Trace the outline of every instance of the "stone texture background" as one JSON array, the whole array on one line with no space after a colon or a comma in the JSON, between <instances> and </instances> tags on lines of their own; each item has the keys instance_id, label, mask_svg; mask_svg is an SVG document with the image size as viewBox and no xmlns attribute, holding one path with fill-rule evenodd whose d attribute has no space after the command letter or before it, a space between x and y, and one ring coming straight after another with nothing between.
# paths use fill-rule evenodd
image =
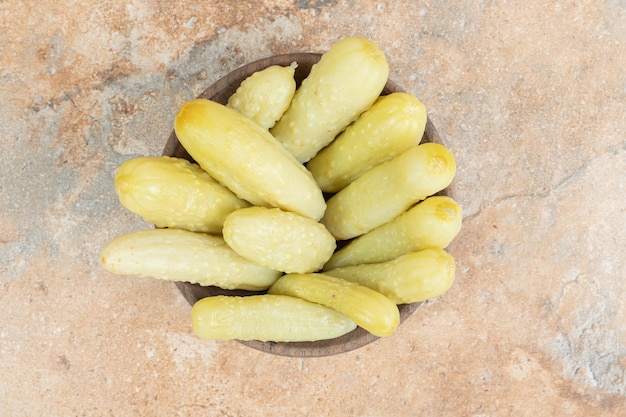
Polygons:
<instances>
[{"instance_id":1,"label":"stone texture background","mask_svg":"<svg viewBox=\"0 0 626 417\"><path fill-rule=\"evenodd\" d=\"M626 3L622 0L588 1L362 1L350 0L208 1L55 2L0 0L0 138L2 145L0 200L0 414L4 416L249 416L282 415L351 416L621 416L626 414L626 299L624 295L626 227ZM466 213L464 229L450 248L458 263L457 281L447 294L425 305L392 336L353 352L329 358L295 359L265 355L233 342L206 342L191 335L188 306L171 283L108 274L99 264L99 248L116 235L148 226L120 207L113 190L112 175L118 164L134 156L158 155L171 129L176 108L226 73L251 60L278 53L325 50L337 39L354 34L369 37L386 50L393 79L428 105L429 115L458 160L459 172L451 189Z\"/></svg>"}]
</instances>

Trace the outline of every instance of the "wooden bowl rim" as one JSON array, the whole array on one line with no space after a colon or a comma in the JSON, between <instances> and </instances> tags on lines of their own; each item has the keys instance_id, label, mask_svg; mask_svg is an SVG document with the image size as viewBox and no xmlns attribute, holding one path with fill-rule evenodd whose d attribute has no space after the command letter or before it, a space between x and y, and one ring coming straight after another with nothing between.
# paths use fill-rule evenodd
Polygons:
<instances>
[{"instance_id":1,"label":"wooden bowl rim","mask_svg":"<svg viewBox=\"0 0 626 417\"><path fill-rule=\"evenodd\" d=\"M309 342L283 342L237 341L256 350L277 355L291 357L322 357L340 354L354 350L375 342L379 338L358 327L351 332L338 338ZM217 101L225 105L229 98L245 78L255 72L272 65L286 66L296 61L297 65L295 77L298 85L310 70L311 66L318 62L321 57L321 53L291 53L271 56L248 63L221 77L196 97ZM207 296L213 296L221 294L234 295L250 295L255 293L244 291L230 291L215 287L202 287L198 285L185 282L175 282L176 287L192 307L196 301ZM161 154L193 160L180 144L173 130ZM422 143L427 142L441 143L441 138L431 121L428 118ZM422 303L416 303L399 305L401 324L423 304ZM404 91L399 85L389 79L381 95ZM439 195L447 195L447 190L443 190Z\"/></svg>"}]
</instances>

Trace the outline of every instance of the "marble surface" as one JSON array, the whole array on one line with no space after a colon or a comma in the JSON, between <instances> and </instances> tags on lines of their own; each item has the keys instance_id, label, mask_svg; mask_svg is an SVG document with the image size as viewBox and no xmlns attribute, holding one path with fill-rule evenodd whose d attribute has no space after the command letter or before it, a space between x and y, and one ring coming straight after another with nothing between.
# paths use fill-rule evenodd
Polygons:
<instances>
[{"instance_id":1,"label":"marble surface","mask_svg":"<svg viewBox=\"0 0 626 417\"><path fill-rule=\"evenodd\" d=\"M293 415L340 416L626 416L626 299L624 295L626 226L626 3L622 0L588 1L346 1L334 0L59 2L6 0L0 2L0 139L2 143L0 201L0 416L238 416ZM170 282L110 275L99 264L99 249L117 234L148 227L120 206L113 191L112 175L119 163L136 156L160 154L178 106L226 73L247 62L273 54L300 51L322 52L338 39L354 34L371 38L387 53L393 79L427 104L429 116L458 160L459 171L451 190L465 210L464 229L449 249L457 260L457 279L448 293L422 306L393 336L340 356L312 359L284 358L261 353L234 342L199 341L190 330L190 308Z\"/></svg>"}]
</instances>

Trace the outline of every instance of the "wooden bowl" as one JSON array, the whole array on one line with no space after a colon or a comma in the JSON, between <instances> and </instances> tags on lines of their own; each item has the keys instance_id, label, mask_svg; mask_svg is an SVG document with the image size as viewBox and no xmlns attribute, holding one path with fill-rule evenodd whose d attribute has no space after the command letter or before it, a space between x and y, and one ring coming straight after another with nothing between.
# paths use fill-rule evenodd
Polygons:
<instances>
[{"instance_id":1,"label":"wooden bowl","mask_svg":"<svg viewBox=\"0 0 626 417\"><path fill-rule=\"evenodd\" d=\"M268 57L245 65L233 71L217 81L199 95L198 98L203 98L226 104L229 98L236 90L243 80L255 72L272 65L288 66L294 61L298 64L295 73L295 78L298 86L310 71L312 66L319 61L321 54L313 53L294 53ZM239 341L245 345L263 352L292 357L318 357L334 355L350 351L374 342L377 337L358 327L351 332L338 338L312 342L279 342ZM203 298L222 294L229 295L249 295L258 293L240 290L226 290L216 287L203 287L199 285L181 282L175 284L187 301L192 305L198 300ZM163 155L179 157L194 161L179 142L175 132L171 132L163 151ZM434 142L441 143L439 135L432 123L428 119L422 142ZM401 322L417 310L421 303L399 305ZM395 82L388 81L383 91L382 95L403 91ZM446 190L438 194L446 195Z\"/></svg>"}]
</instances>

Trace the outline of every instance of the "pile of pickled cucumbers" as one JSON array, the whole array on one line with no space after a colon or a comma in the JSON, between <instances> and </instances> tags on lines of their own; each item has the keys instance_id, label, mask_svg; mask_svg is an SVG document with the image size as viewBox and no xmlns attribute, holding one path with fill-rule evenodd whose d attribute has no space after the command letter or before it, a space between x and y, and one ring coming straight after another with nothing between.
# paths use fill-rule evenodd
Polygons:
<instances>
[{"instance_id":1,"label":"pile of pickled cucumbers","mask_svg":"<svg viewBox=\"0 0 626 417\"><path fill-rule=\"evenodd\" d=\"M205 286L260 291L250 296L219 295L198 300L192 308L192 329L198 337L217 340L253 340L282 342L315 341L339 337L359 327L380 338L393 334L400 322L398 305L425 301L447 292L455 278L455 260L445 249L461 230L462 208L451 197L436 195L450 184L456 172L455 158L444 145L422 141L427 119L426 107L412 94L401 92L381 95L389 75L388 63L379 46L367 39L352 36L334 43L297 88L294 76L297 62L287 66L269 66L246 78L225 105L202 98L185 102L175 115L174 130L179 141L194 161L165 156L132 158L121 165L115 175L115 190L123 207L157 227L114 237L101 251L101 263L112 273L193 283Z\"/></svg>"}]
</instances>

